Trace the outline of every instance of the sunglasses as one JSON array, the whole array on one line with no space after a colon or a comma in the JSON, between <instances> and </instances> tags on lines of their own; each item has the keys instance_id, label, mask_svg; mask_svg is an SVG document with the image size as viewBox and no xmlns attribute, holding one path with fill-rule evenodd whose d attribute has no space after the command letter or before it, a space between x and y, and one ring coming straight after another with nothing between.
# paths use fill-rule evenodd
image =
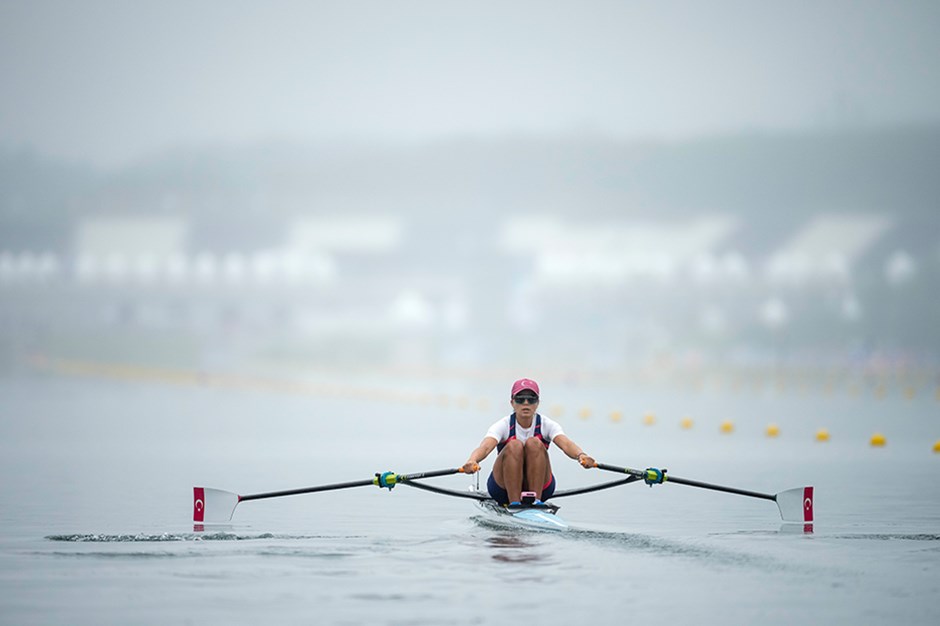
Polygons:
<instances>
[{"instance_id":1,"label":"sunglasses","mask_svg":"<svg viewBox=\"0 0 940 626\"><path fill-rule=\"evenodd\" d=\"M529 395L518 395L513 398L515 403L523 405L528 404L538 404L539 400L537 396Z\"/></svg>"}]
</instances>

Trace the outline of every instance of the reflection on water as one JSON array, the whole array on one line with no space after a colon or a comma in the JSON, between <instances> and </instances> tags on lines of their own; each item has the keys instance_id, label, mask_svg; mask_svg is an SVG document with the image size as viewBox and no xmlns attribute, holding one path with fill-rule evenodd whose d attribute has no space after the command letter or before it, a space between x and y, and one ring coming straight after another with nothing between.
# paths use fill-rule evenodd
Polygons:
<instances>
[{"instance_id":1,"label":"reflection on water","mask_svg":"<svg viewBox=\"0 0 940 626\"><path fill-rule=\"evenodd\" d=\"M536 549L536 545L530 541L525 541L525 535L519 533L506 531L486 538L486 546L496 552L492 556L493 560L510 563L537 562L545 560L545 555L539 553Z\"/></svg>"},{"instance_id":2,"label":"reflection on water","mask_svg":"<svg viewBox=\"0 0 940 626\"><path fill-rule=\"evenodd\" d=\"M709 535L714 536L745 535L760 536L789 535L805 535L814 533L814 523L808 523L802 524L785 522L780 524L778 530L770 530L766 529L756 530L736 530L732 532L717 532L709 533Z\"/></svg>"}]
</instances>

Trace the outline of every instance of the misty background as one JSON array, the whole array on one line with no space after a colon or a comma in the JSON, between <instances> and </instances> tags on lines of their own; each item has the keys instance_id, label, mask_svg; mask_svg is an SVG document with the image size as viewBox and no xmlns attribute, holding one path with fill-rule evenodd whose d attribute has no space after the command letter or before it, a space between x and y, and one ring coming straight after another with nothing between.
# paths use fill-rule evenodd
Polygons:
<instances>
[{"instance_id":1,"label":"misty background","mask_svg":"<svg viewBox=\"0 0 940 626\"><path fill-rule=\"evenodd\" d=\"M5 369L31 367L50 358L224 370L263 364L330 370L367 367L438 373L635 371L682 378L717 371L904 377L906 384L936 384L940 351L940 211L940 5L934 2L342 2L67 3L3 1L0 8L0 361Z\"/></svg>"}]
</instances>

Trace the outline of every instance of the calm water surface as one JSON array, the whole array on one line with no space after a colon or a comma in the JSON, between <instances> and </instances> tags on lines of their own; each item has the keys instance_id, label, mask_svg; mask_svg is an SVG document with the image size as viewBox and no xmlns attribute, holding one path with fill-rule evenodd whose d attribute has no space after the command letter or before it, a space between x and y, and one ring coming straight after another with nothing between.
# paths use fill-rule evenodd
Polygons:
<instances>
[{"instance_id":1,"label":"calm water surface","mask_svg":"<svg viewBox=\"0 0 940 626\"><path fill-rule=\"evenodd\" d=\"M717 397L694 399L623 392L625 415L655 407L663 414L700 409L697 427L688 433L663 423L647 429L637 419L561 419L569 435L602 461L638 467L665 466L675 475L770 492L814 483L818 522L810 535L799 525L782 525L773 503L674 485L634 485L558 501L574 530L559 534L497 529L476 514L472 503L398 486L391 492L371 487L241 504L230 525L197 532L190 521L193 484L246 493L368 478L376 471L412 472L457 466L480 440L488 425L503 413L498 389L465 389L492 398L489 410L394 402L361 394L337 395L24 374L0 380L0 471L0 622L7 624L197 624L202 623L367 624L502 624L537 614L541 623L615 622L720 624L865 623L934 624L940 617L940 456L930 453L930 431L939 431L937 403L853 403L807 398ZM564 488L609 479L612 475L583 470L554 450L555 471ZM778 410L785 435L773 441L760 436L767 410ZM826 444L787 434L805 432L822 423L839 436ZM882 450L867 447L867 433L889 424L889 445ZM730 438L709 427L731 414L741 426ZM437 479L439 485L463 490L472 480L462 476ZM615 397L614 390L588 389L584 398Z\"/></svg>"}]
</instances>

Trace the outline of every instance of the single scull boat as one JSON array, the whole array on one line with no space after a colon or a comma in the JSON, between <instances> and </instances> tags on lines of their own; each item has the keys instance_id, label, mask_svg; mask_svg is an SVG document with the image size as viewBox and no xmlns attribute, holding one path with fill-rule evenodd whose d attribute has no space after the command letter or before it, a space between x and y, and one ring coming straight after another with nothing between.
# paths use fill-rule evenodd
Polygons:
<instances>
[{"instance_id":1,"label":"single scull boat","mask_svg":"<svg viewBox=\"0 0 940 626\"><path fill-rule=\"evenodd\" d=\"M518 507L506 507L499 504L487 494L479 490L459 491L425 483L424 479L464 473L462 468L448 469L409 474L377 473L369 479L279 491L242 495L218 489L193 487L193 520L199 529L203 524L222 523L230 521L238 504L245 501L336 490L370 485L391 489L398 483L440 494L475 500L477 504L491 519L512 525L547 530L564 530L569 526L557 513L558 507L551 503ZM652 468L641 470L598 463L594 466L599 469L626 475L616 480L583 487L554 492L552 499L592 492L641 481L651 485L666 482L773 501L777 504L782 519L787 522L803 522L805 530L810 531L813 523L814 491L812 486L801 487L773 494L763 493L675 477L662 470Z\"/></svg>"}]
</instances>

